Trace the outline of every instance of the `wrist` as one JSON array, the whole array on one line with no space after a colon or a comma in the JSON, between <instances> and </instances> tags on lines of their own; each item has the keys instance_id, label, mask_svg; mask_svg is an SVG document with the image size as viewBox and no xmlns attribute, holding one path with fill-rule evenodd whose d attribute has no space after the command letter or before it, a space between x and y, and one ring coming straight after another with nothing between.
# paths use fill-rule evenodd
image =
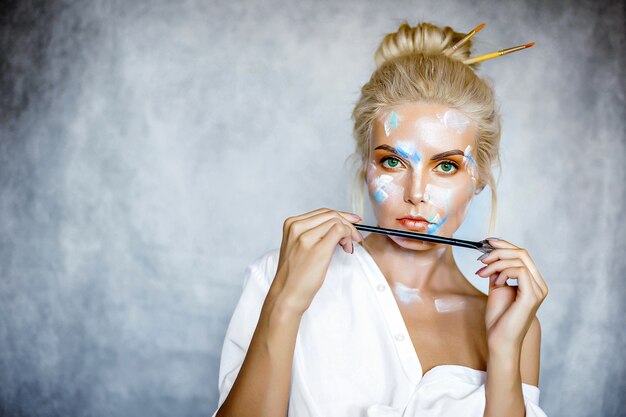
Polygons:
<instances>
[{"instance_id":1,"label":"wrist","mask_svg":"<svg viewBox=\"0 0 626 417\"><path fill-rule=\"evenodd\" d=\"M278 288L270 288L263 308L268 312L273 319L281 322L284 321L300 320L306 309L299 305L294 298L285 293Z\"/></svg>"},{"instance_id":2,"label":"wrist","mask_svg":"<svg viewBox=\"0 0 626 417\"><path fill-rule=\"evenodd\" d=\"M501 345L498 349L489 349L488 363L488 367L497 367L503 369L508 369L512 370L515 369L519 370L520 363L521 359L521 349L513 346L506 347Z\"/></svg>"},{"instance_id":3,"label":"wrist","mask_svg":"<svg viewBox=\"0 0 626 417\"><path fill-rule=\"evenodd\" d=\"M504 340L494 341L488 341L488 347L489 353L494 355L501 356L511 356L517 354L521 354L522 340L513 340L502 341Z\"/></svg>"}]
</instances>

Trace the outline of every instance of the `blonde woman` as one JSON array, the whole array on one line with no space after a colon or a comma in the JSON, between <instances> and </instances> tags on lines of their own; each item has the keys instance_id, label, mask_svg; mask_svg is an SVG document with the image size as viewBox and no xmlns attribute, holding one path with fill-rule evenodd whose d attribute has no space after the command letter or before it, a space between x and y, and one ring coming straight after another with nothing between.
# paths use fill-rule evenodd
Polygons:
<instances>
[{"instance_id":1,"label":"blonde woman","mask_svg":"<svg viewBox=\"0 0 626 417\"><path fill-rule=\"evenodd\" d=\"M488 296L474 288L457 268L450 246L373 233L364 238L353 225L362 219L356 214L322 208L285 219L281 246L260 256L246 268L243 292L230 321L223 347L219 376L219 408L213 416L294 416L299 417L360 416L477 416L499 417L546 416L539 406L540 325L535 314L549 290L527 251L503 239L489 239L494 251L480 257L485 266L476 274L490 280ZM492 190L494 209L496 194L492 166L498 162L500 123L492 87L475 73L476 64L469 64L471 41L452 29L423 22L413 27L404 22L396 32L386 36L375 54L377 68L363 88L353 112L357 167L353 210L363 215L363 188L367 191L378 226L451 237L462 223L472 198L488 185ZM517 286L508 283L517 278Z\"/></svg>"}]
</instances>

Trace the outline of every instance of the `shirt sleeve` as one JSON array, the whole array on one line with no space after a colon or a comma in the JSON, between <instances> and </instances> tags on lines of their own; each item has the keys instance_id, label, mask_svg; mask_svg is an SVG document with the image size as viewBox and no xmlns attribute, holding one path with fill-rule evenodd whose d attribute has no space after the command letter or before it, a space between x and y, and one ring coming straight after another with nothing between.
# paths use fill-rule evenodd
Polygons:
<instances>
[{"instance_id":1,"label":"shirt sleeve","mask_svg":"<svg viewBox=\"0 0 626 417\"><path fill-rule=\"evenodd\" d=\"M219 395L218 406L212 417L216 415L218 409L224 402L236 379L245 357L258 322L261 310L271 283L265 275L266 270L263 263L256 261L247 266L244 275L243 290L232 316L226 332L221 354L218 382Z\"/></svg>"},{"instance_id":2,"label":"shirt sleeve","mask_svg":"<svg viewBox=\"0 0 626 417\"><path fill-rule=\"evenodd\" d=\"M538 387L533 385L522 383L522 389L526 411L526 417L547 417L544 411L539 407L539 403L540 391Z\"/></svg>"}]
</instances>

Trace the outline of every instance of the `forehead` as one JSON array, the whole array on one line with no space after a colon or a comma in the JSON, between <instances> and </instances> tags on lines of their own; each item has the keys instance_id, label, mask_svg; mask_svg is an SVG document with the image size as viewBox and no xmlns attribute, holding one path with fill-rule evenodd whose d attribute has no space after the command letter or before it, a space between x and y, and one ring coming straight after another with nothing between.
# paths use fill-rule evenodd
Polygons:
<instances>
[{"instance_id":1,"label":"forehead","mask_svg":"<svg viewBox=\"0 0 626 417\"><path fill-rule=\"evenodd\" d=\"M375 120L372 142L372 148L385 144L393 145L397 141L413 141L424 152L429 149L438 150L448 150L454 147L462 149L469 145L473 146L478 135L478 128L476 123L460 111L440 104L430 103L409 103L385 108Z\"/></svg>"}]
</instances>

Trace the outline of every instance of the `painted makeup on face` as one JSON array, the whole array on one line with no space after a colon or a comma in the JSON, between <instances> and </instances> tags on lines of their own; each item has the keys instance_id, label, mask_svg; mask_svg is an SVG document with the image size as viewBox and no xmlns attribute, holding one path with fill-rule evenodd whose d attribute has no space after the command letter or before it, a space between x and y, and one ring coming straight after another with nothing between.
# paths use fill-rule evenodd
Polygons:
<instances>
[{"instance_id":1,"label":"painted makeup on face","mask_svg":"<svg viewBox=\"0 0 626 417\"><path fill-rule=\"evenodd\" d=\"M376 120L372 137L366 180L374 213L380 226L446 236L451 236L462 223L477 186L478 178L478 169L473 153L478 130L477 125L460 111L433 103L412 103L396 106L385 112ZM429 223L418 226L400 222L405 216L423 216ZM411 246L407 239L391 237L397 242L403 242L402 246Z\"/></svg>"},{"instance_id":2,"label":"painted makeup on face","mask_svg":"<svg viewBox=\"0 0 626 417\"><path fill-rule=\"evenodd\" d=\"M476 187L478 178L478 166L475 160L472 155L472 146L468 145L465 150L464 155L463 165L470 175L473 183L474 187Z\"/></svg>"},{"instance_id":3,"label":"painted makeup on face","mask_svg":"<svg viewBox=\"0 0 626 417\"><path fill-rule=\"evenodd\" d=\"M399 117L397 113L393 110L385 120L384 125L386 136L390 135L392 129L396 129L398 126L399 121Z\"/></svg>"}]
</instances>

